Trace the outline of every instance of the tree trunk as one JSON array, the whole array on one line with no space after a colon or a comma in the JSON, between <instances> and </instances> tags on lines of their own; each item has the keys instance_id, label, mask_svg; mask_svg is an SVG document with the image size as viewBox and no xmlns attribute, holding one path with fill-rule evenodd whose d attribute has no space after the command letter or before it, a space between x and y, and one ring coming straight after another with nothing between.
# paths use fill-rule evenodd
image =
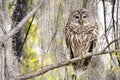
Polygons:
<instances>
[{"instance_id":1,"label":"tree trunk","mask_svg":"<svg viewBox=\"0 0 120 80\"><path fill-rule=\"evenodd\" d=\"M6 80L5 73L5 46L0 45L1 46L0 49L0 80Z\"/></svg>"},{"instance_id":2,"label":"tree trunk","mask_svg":"<svg viewBox=\"0 0 120 80\"><path fill-rule=\"evenodd\" d=\"M16 27L17 24L26 16L27 10L27 4L28 0L17 0L15 8L12 15L12 22L13 20L12 28ZM12 41L12 45L13 49L14 53L13 51L14 55L18 56L17 57L19 62L21 61L22 54L23 52L22 51L23 47L24 43L23 45L24 35L24 27L22 27L19 31L18 33L14 34L14 35L12 39L14 39Z\"/></svg>"},{"instance_id":3,"label":"tree trunk","mask_svg":"<svg viewBox=\"0 0 120 80\"><path fill-rule=\"evenodd\" d=\"M15 45L12 49L12 39L7 40L6 42L0 41L0 80L15 80L12 78L14 78L19 75L20 75L21 65L18 60L18 57L17 56L19 56L19 54L16 55L12 54L16 52L14 51L18 51L19 52L17 53L23 52L21 50L20 52L22 43L21 40L23 41L23 36L20 36L24 34L22 33L23 29L17 33L14 38L16 38L17 41L14 43ZM7 31L10 31L10 19L7 14L8 14L7 9L7 0L2 0L2 1L0 0L0 36L2 36L7 35L5 34L9 32ZM27 4L27 0L17 0L17 3L15 7L16 7L13 13L13 24L12 26L16 26L22 19L26 14L27 10L26 11L27 7L26 9ZM18 12L20 15L15 14ZM3 38L4 37L0 37L2 40L5 40L1 38ZM11 27L13 28L15 27ZM18 40L18 44L17 42ZM18 47L19 45L20 47ZM20 50L18 50L19 48ZM21 56L21 53L20 55Z\"/></svg>"},{"instance_id":4,"label":"tree trunk","mask_svg":"<svg viewBox=\"0 0 120 80\"><path fill-rule=\"evenodd\" d=\"M6 64L6 47L4 43L2 42L3 38L4 37L0 37L2 40L0 42L0 80L6 80L6 75L5 70L6 72L6 66L5 68ZM6 3L6 0L2 1L3 0L0 0L0 36L4 36L6 31L5 32L5 28L7 24L6 20L7 21L6 17L7 15L5 17L5 13L6 9L5 11L6 5L5 7Z\"/></svg>"},{"instance_id":5,"label":"tree trunk","mask_svg":"<svg viewBox=\"0 0 120 80\"><path fill-rule=\"evenodd\" d=\"M5 64L6 60L5 62L6 59L6 55L5 57L6 53L6 47L4 43L3 44L1 40L0 43L0 80L6 80L6 75L5 71L6 69ZM2 6L1 4L0 7L1 5L0 9L1 7L2 9L0 10L0 37L1 36L4 36L5 34L4 26L6 26L5 17L4 13L2 12L5 11L3 9ZM2 39L3 37L0 38ZM2 10L3 10L3 11L2 11L1 10Z\"/></svg>"}]
</instances>

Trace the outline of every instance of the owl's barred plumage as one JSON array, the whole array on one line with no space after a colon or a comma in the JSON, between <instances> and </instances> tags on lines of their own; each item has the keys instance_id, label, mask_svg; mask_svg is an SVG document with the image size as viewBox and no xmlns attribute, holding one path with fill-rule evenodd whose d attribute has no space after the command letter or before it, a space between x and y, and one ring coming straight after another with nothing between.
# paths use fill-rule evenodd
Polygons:
<instances>
[{"instance_id":1,"label":"owl's barred plumage","mask_svg":"<svg viewBox=\"0 0 120 80\"><path fill-rule=\"evenodd\" d=\"M96 39L97 41L98 31L98 27L94 17L92 13L93 12L88 11L90 10L84 9L78 9L80 10L73 11L73 12L70 16L67 23L65 30L66 43L68 48L70 49L70 55L71 57L69 58L74 58L80 56L82 56L88 53L92 53L94 46L95 48ZM87 67L91 59L91 57L89 57L89 58L78 61L74 63L73 64L75 71L81 69L85 70Z\"/></svg>"}]
</instances>

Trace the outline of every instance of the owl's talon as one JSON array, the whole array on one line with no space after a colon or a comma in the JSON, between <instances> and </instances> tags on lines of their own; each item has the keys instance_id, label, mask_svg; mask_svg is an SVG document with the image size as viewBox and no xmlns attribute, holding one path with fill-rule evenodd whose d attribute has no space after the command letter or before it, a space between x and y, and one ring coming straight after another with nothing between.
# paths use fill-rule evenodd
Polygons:
<instances>
[{"instance_id":1,"label":"owl's talon","mask_svg":"<svg viewBox=\"0 0 120 80\"><path fill-rule=\"evenodd\" d=\"M82 58L85 58L85 54L82 54Z\"/></svg>"},{"instance_id":2,"label":"owl's talon","mask_svg":"<svg viewBox=\"0 0 120 80\"><path fill-rule=\"evenodd\" d=\"M82 59L82 55L79 55L79 59Z\"/></svg>"},{"instance_id":3,"label":"owl's talon","mask_svg":"<svg viewBox=\"0 0 120 80\"><path fill-rule=\"evenodd\" d=\"M79 59L82 59L86 57L84 56L86 55L82 54L80 56L79 54Z\"/></svg>"},{"instance_id":4,"label":"owl's talon","mask_svg":"<svg viewBox=\"0 0 120 80\"><path fill-rule=\"evenodd\" d=\"M66 57L69 62L71 62L71 59L68 57Z\"/></svg>"}]
</instances>

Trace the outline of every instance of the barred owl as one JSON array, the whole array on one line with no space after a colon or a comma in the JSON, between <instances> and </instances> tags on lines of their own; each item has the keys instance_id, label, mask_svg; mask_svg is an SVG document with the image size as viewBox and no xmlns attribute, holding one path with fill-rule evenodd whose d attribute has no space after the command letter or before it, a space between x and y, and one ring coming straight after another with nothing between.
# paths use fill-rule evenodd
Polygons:
<instances>
[{"instance_id":1,"label":"barred owl","mask_svg":"<svg viewBox=\"0 0 120 80\"><path fill-rule=\"evenodd\" d=\"M84 9L78 9L80 10L73 11L69 17L65 30L65 35L67 47L70 49L70 57L71 59L74 58L81 56L83 56L88 53L92 53L94 48L95 48L95 46L98 34L98 27L94 16L92 12L88 10L83 8ZM88 58L77 61L76 62L72 64L76 73L76 71L78 72L82 70L82 71L87 69L88 66L91 59L91 57L88 57Z\"/></svg>"}]
</instances>

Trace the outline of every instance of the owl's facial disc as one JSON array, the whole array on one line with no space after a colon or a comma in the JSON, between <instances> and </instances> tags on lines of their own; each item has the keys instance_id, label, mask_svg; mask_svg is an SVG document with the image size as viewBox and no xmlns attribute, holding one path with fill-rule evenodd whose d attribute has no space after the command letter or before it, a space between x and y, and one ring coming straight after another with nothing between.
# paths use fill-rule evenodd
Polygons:
<instances>
[{"instance_id":1,"label":"owl's facial disc","mask_svg":"<svg viewBox=\"0 0 120 80\"><path fill-rule=\"evenodd\" d=\"M72 18L71 23L72 21L74 25L79 26L80 24L79 25L80 20L80 16L78 12L77 14L73 15Z\"/></svg>"}]
</instances>

